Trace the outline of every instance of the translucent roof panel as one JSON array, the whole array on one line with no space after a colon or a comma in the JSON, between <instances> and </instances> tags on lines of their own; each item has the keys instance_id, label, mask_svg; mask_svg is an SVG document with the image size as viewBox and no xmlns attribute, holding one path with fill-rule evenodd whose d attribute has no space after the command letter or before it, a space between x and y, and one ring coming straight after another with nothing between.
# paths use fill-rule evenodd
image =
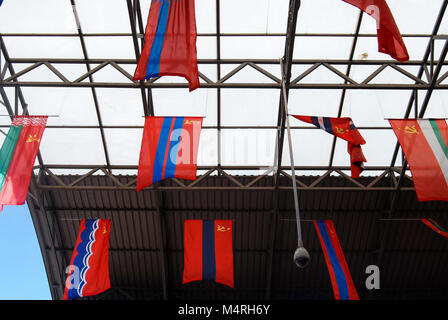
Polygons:
<instances>
[{"instance_id":1,"label":"translucent roof panel","mask_svg":"<svg viewBox=\"0 0 448 320\"><path fill-rule=\"evenodd\" d=\"M160 89L154 89L152 93L154 108L154 114L157 116L189 116L204 117L203 126L216 125L216 90L212 89L199 89L190 93L187 89L172 89L168 90Z\"/></svg>"},{"instance_id":2,"label":"translucent roof panel","mask_svg":"<svg viewBox=\"0 0 448 320\"><path fill-rule=\"evenodd\" d=\"M81 44L78 38L70 37L5 37L4 41L10 57L15 58L79 58L77 59L83 58Z\"/></svg>"},{"instance_id":3,"label":"translucent roof panel","mask_svg":"<svg viewBox=\"0 0 448 320\"><path fill-rule=\"evenodd\" d=\"M23 88L23 93L29 106L28 107L30 114L37 115L48 115L52 116L48 120L48 125L67 126L81 125L86 126L98 126L98 121L94 106L94 103L90 89L76 88L47 88L45 91L45 98L42 100L42 88Z\"/></svg>"},{"instance_id":4,"label":"translucent roof panel","mask_svg":"<svg viewBox=\"0 0 448 320\"><path fill-rule=\"evenodd\" d=\"M64 164L87 165L104 165L106 164L100 132L98 129L57 129L47 128L44 133L40 147L43 159L48 164Z\"/></svg>"},{"instance_id":5,"label":"translucent roof panel","mask_svg":"<svg viewBox=\"0 0 448 320\"><path fill-rule=\"evenodd\" d=\"M222 165L235 165L268 167L273 166L274 161L276 130L259 129L255 130L243 129L239 129L235 130L222 130L222 146L223 150L222 157Z\"/></svg>"},{"instance_id":6,"label":"translucent roof panel","mask_svg":"<svg viewBox=\"0 0 448 320\"><path fill-rule=\"evenodd\" d=\"M76 24L72 8L70 1L50 0L39 1L29 0L16 0L12 1L4 1L0 11L1 33L22 33L26 32L33 33L71 33L76 32Z\"/></svg>"},{"instance_id":7,"label":"translucent roof panel","mask_svg":"<svg viewBox=\"0 0 448 320\"><path fill-rule=\"evenodd\" d=\"M114 0L97 0L93 1L85 0L76 0L76 6L83 33L131 33L131 28L126 1ZM114 49L118 49L117 45Z\"/></svg>"},{"instance_id":8,"label":"translucent roof panel","mask_svg":"<svg viewBox=\"0 0 448 320\"><path fill-rule=\"evenodd\" d=\"M222 125L227 126L276 126L277 124L278 103L280 94L280 91L276 89L263 90L257 89L248 90L232 89L228 89L222 91Z\"/></svg>"},{"instance_id":9,"label":"translucent roof panel","mask_svg":"<svg viewBox=\"0 0 448 320\"><path fill-rule=\"evenodd\" d=\"M201 133L198 152L197 165L200 166L216 166L218 162L218 150L217 145L218 137L217 130L209 129L211 130L203 129Z\"/></svg>"},{"instance_id":10,"label":"translucent roof panel","mask_svg":"<svg viewBox=\"0 0 448 320\"><path fill-rule=\"evenodd\" d=\"M272 37L256 36L248 37L248 36L232 37L228 36L221 39L221 58L226 59L244 59L250 57L253 59L279 59L283 56L285 39L284 37Z\"/></svg>"},{"instance_id":11,"label":"translucent roof panel","mask_svg":"<svg viewBox=\"0 0 448 320\"><path fill-rule=\"evenodd\" d=\"M293 150L294 162L295 166L326 166L329 164L330 154L333 137L322 130L304 129L299 130L292 130L291 133ZM282 164L286 166L291 164L290 160L289 145L287 136L285 136L283 151Z\"/></svg>"},{"instance_id":12,"label":"translucent roof panel","mask_svg":"<svg viewBox=\"0 0 448 320\"><path fill-rule=\"evenodd\" d=\"M134 165L138 164L142 137L143 129L105 129L105 134L108 147L108 150L111 163L115 165Z\"/></svg>"},{"instance_id":13,"label":"translucent roof panel","mask_svg":"<svg viewBox=\"0 0 448 320\"><path fill-rule=\"evenodd\" d=\"M94 59L96 58L101 59L135 59L135 54L133 42L131 37L86 37L85 41L89 58Z\"/></svg>"},{"instance_id":14,"label":"translucent roof panel","mask_svg":"<svg viewBox=\"0 0 448 320\"><path fill-rule=\"evenodd\" d=\"M216 33L216 15L211 13L216 12L216 2L207 0L195 0L196 21L196 25L198 34L205 33ZM142 8L142 12L147 13L149 9L146 5L150 3L144 1L140 1ZM147 14L143 14L143 18L146 24Z\"/></svg>"},{"instance_id":15,"label":"translucent roof panel","mask_svg":"<svg viewBox=\"0 0 448 320\"><path fill-rule=\"evenodd\" d=\"M301 5L299 11L297 19L297 26L296 31L300 33L354 33L359 13L360 12L355 10L342 1L326 0L322 0L318 1L301 1Z\"/></svg>"},{"instance_id":16,"label":"translucent roof panel","mask_svg":"<svg viewBox=\"0 0 448 320\"><path fill-rule=\"evenodd\" d=\"M141 10L135 10L137 39L133 38L127 0L75 0L76 8L72 8L70 1L43 0L38 2L27 0L5 0L0 11L0 32L16 73L25 70L36 62L47 63L17 77L17 81L28 84L21 87L30 114L51 114L41 149L45 163L58 164L106 164L104 142L107 147L111 165L137 165L145 111L141 88L130 79L136 68L135 39L140 51L151 1L139 1ZM166 76L152 80L157 85L183 84L183 88L151 88L154 114L160 116L200 116L204 119L197 165L210 166L220 164L230 166L271 166L273 162L280 96L280 59L284 54L290 1L258 0L241 1L233 0L218 1L195 0L198 39L196 45L202 87L192 92L186 88L187 82L183 77ZM397 63L387 54L379 53L375 19L340 0L302 0L298 12L291 73L292 88L289 92L289 113L333 117L339 114L351 117L366 139L365 153L368 158L368 165L389 167L396 141L387 119L404 116L421 68L420 62L426 51L443 1L393 0L388 3L404 39L411 58L411 63ZM329 166L334 137L291 117L292 130L295 164L299 166ZM448 110L448 92L435 88L424 115L428 117L446 117ZM444 48L448 25L445 17L434 43L434 56L437 61ZM347 166L346 143L338 140L335 148L333 166ZM418 92L418 112L426 96L429 80L424 73ZM3 89L9 100L1 103L14 106L15 90L8 83ZM357 24L361 15L362 21L353 54L354 62L347 77ZM87 61L91 70L107 62L105 67L79 82L75 81L88 72ZM289 149L285 138L282 165L289 165ZM79 18L83 39L79 37L74 11ZM10 123L9 117L2 117L1 124L5 130ZM89 60L85 61L82 40L85 44ZM63 83L57 72L63 75L69 83ZM441 76L448 72L448 66L443 66ZM1 108L0 115L7 115L6 108ZM4 68L6 79L12 75ZM343 85L353 85L344 92ZM149 90L145 88L142 93L147 97ZM448 76L440 84L448 84ZM119 61L116 68L111 61ZM384 68L373 77L378 68ZM249 126L258 129L240 129ZM415 116L414 106L410 116ZM218 134L217 127L224 127ZM386 89L374 88L384 85Z\"/></svg>"},{"instance_id":17,"label":"translucent roof panel","mask_svg":"<svg viewBox=\"0 0 448 320\"><path fill-rule=\"evenodd\" d=\"M118 125L127 125L142 126L144 122L144 111L142 102L141 91L130 89L126 89L116 90L108 88L97 88L97 95L102 117L103 124L107 126Z\"/></svg>"},{"instance_id":18,"label":"translucent roof panel","mask_svg":"<svg viewBox=\"0 0 448 320\"><path fill-rule=\"evenodd\" d=\"M357 127L366 126L388 126L386 118L399 118L404 116L408 102L412 93L406 90L399 91L385 90L351 90L346 95L346 100L343 111L343 116L348 116L352 118Z\"/></svg>"},{"instance_id":19,"label":"translucent roof panel","mask_svg":"<svg viewBox=\"0 0 448 320\"><path fill-rule=\"evenodd\" d=\"M302 90L291 90L289 96L288 105L290 114L301 115L308 115L332 117L337 116L340 98L342 94L342 90L326 90L304 89ZM291 118L291 126L306 126L307 124L294 118Z\"/></svg>"},{"instance_id":20,"label":"translucent roof panel","mask_svg":"<svg viewBox=\"0 0 448 320\"><path fill-rule=\"evenodd\" d=\"M221 1L221 11L222 15L221 20L222 24L221 29L221 33L266 33L285 32L288 10L288 1L262 0L251 0L247 1L229 0Z\"/></svg>"}]
</instances>

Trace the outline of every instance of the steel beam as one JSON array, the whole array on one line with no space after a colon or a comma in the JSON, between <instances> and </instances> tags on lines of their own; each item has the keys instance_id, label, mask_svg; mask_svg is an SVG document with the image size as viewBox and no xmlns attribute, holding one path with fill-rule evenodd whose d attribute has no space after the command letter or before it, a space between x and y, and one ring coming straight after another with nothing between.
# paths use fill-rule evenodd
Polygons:
<instances>
[{"instance_id":1,"label":"steel beam","mask_svg":"<svg viewBox=\"0 0 448 320\"><path fill-rule=\"evenodd\" d=\"M211 32L207 33L197 33L197 37L218 37L216 36L225 37L285 37L287 33L250 33L246 32L238 33L228 33ZM6 33L3 33L2 36L15 38L20 37L78 37L78 33L25 33L10 32ZM334 37L338 38L345 37L353 37L356 35L352 33L295 33L295 37ZM84 37L132 37L134 33L84 33ZM402 38L430 38L432 35L415 33L403 33ZM360 37L364 37L373 38L377 37L377 33L364 33L357 35ZM143 32L140 30L139 36L143 36Z\"/></svg>"},{"instance_id":2,"label":"steel beam","mask_svg":"<svg viewBox=\"0 0 448 320\"><path fill-rule=\"evenodd\" d=\"M306 88L311 89L365 89L388 90L411 90L448 89L448 85L441 83L446 75L442 75L433 86L420 78L421 74L416 76L406 70L401 66L420 66L422 70L431 66L431 63L419 61L403 62L351 60L291 60L290 65L312 65L309 69L296 76L293 81L290 81L289 88L294 89ZM187 88L187 83L163 83L153 79L145 82L141 81L132 81L132 76L123 69L119 64L136 64L136 60L122 59L112 59L106 60L85 58L87 59L13 59L13 63L26 63L31 65L5 79L1 80L0 85L5 86L57 87L108 88L137 88L141 90L155 88ZM219 71L218 80L214 82L202 74L200 76L206 81L199 85L203 88L215 88L219 89L232 88L252 88L256 89L271 88L280 88L280 80L260 66L264 64L279 65L278 61L267 59L256 59L252 60L230 59L225 60L218 57L218 59L211 59L199 60L198 64L215 64L219 70L221 64L234 64L238 66L222 77ZM272 83L234 83L229 79L246 67L249 66L263 75L271 79ZM96 82L91 78L95 73L110 64L130 80L127 82ZM52 64L73 64L86 65L95 64L99 66L92 69L88 68L87 72L76 80L69 80ZM376 65L380 67L370 74L365 80L359 83L337 69L337 65L345 65L349 71L352 66L369 66ZM323 82L307 83L300 81L319 68L325 68L333 72L341 79L341 83L327 83ZM34 70L45 66L58 76L60 81L20 81L20 77ZM410 85L406 80L400 83L372 83L372 80L387 69L391 68L402 74L404 79L408 78L416 82ZM150 114L151 103L144 99L145 114ZM139 45L135 36L134 41L136 51ZM89 82L81 81L88 78Z\"/></svg>"}]
</instances>

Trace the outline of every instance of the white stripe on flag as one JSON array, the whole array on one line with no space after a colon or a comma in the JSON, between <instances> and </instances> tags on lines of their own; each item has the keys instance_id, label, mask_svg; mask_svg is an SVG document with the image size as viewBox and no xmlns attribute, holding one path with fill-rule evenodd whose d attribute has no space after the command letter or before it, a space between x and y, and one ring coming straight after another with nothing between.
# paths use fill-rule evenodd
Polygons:
<instances>
[{"instance_id":1,"label":"white stripe on flag","mask_svg":"<svg viewBox=\"0 0 448 320\"><path fill-rule=\"evenodd\" d=\"M435 156L440 167L440 169L448 186L448 160L437 138L431 125L429 120L417 120L418 123L427 141L433 152L434 156Z\"/></svg>"},{"instance_id":2,"label":"white stripe on flag","mask_svg":"<svg viewBox=\"0 0 448 320\"><path fill-rule=\"evenodd\" d=\"M324 130L326 129L324 124L323 117L318 117L318 122L320 126L320 128Z\"/></svg>"}]
</instances>

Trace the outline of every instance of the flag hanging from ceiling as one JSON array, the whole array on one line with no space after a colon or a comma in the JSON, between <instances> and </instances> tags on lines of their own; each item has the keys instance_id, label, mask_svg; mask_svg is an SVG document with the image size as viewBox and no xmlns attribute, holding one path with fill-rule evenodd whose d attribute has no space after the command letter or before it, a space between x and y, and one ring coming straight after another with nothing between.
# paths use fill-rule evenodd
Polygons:
<instances>
[{"instance_id":1,"label":"flag hanging from ceiling","mask_svg":"<svg viewBox=\"0 0 448 320\"><path fill-rule=\"evenodd\" d=\"M0 185L1 189L0 196L0 212L3 208L3 205L21 205L25 203L31 178L32 170L46 124L47 120L47 116L15 116L8 133L0 150Z\"/></svg>"},{"instance_id":2,"label":"flag hanging from ceiling","mask_svg":"<svg viewBox=\"0 0 448 320\"><path fill-rule=\"evenodd\" d=\"M448 231L441 227L437 222L430 218L428 219L421 219L421 223L422 222L434 231L442 236L447 239L448 239Z\"/></svg>"},{"instance_id":3,"label":"flag hanging from ceiling","mask_svg":"<svg viewBox=\"0 0 448 320\"><path fill-rule=\"evenodd\" d=\"M234 269L232 239L232 220L186 220L184 228L184 262L183 283L202 280L211 280L234 288Z\"/></svg>"},{"instance_id":4,"label":"flag hanging from ceiling","mask_svg":"<svg viewBox=\"0 0 448 320\"><path fill-rule=\"evenodd\" d=\"M197 156L203 117L146 117L145 122L141 147L137 179L137 192L147 186L161 180L174 177L183 179L192 180L196 180L197 164Z\"/></svg>"},{"instance_id":5,"label":"flag hanging from ceiling","mask_svg":"<svg viewBox=\"0 0 448 320\"><path fill-rule=\"evenodd\" d=\"M163 76L181 76L187 79L190 92L199 87L199 80L197 63L196 40L197 36L195 16L195 5L194 0L152 0L148 17L145 33L145 43L136 68L133 80L140 80Z\"/></svg>"},{"instance_id":6,"label":"flag hanging from ceiling","mask_svg":"<svg viewBox=\"0 0 448 320\"><path fill-rule=\"evenodd\" d=\"M350 273L347 263L334 227L333 221L329 220L315 220L314 223L322 248L332 284L334 295L336 300L359 300L359 298Z\"/></svg>"},{"instance_id":7,"label":"flag hanging from ceiling","mask_svg":"<svg viewBox=\"0 0 448 320\"><path fill-rule=\"evenodd\" d=\"M342 0L345 2L355 6L366 13L372 16L376 20L377 26L378 50L380 52L388 54L397 61L409 61L409 56L400 32L396 24L393 16L385 0Z\"/></svg>"},{"instance_id":8,"label":"flag hanging from ceiling","mask_svg":"<svg viewBox=\"0 0 448 320\"><path fill-rule=\"evenodd\" d=\"M445 120L437 119L399 119L397 120L389 120L394 132L398 139L409 165L411 172L418 200L423 201L439 200L448 201L448 127Z\"/></svg>"},{"instance_id":9,"label":"flag hanging from ceiling","mask_svg":"<svg viewBox=\"0 0 448 320\"><path fill-rule=\"evenodd\" d=\"M83 219L81 222L74 250L72 255L67 277L63 299L67 300L95 295L107 290L110 288L109 269L109 239L111 223L109 219Z\"/></svg>"},{"instance_id":10,"label":"flag hanging from ceiling","mask_svg":"<svg viewBox=\"0 0 448 320\"><path fill-rule=\"evenodd\" d=\"M322 117L293 115L296 118L300 120L314 125L319 128L348 142L347 150L350 155L351 163L351 176L354 178L359 178L360 174L363 170L364 164L366 161L360 146L366 143L365 141L355 126L351 118L347 117L340 118Z\"/></svg>"}]
</instances>

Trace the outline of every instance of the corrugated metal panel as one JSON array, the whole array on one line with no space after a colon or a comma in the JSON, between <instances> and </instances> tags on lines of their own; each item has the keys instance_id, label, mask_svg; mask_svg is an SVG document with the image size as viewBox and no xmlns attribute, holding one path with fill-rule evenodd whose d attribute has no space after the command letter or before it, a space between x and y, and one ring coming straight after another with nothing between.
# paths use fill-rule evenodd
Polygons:
<instances>
[{"instance_id":1,"label":"corrugated metal panel","mask_svg":"<svg viewBox=\"0 0 448 320\"><path fill-rule=\"evenodd\" d=\"M159 299L163 298L162 263L160 250L163 243L166 255L167 289L169 299L264 299L269 285L272 299L334 299L329 276L312 219L330 219L334 221L352 276L361 298L369 298L370 293L365 287L365 267L376 262L379 245L379 233L387 223L391 236L386 244L381 273L381 289L373 297L384 298L423 297L428 288L434 293L442 292L447 285L448 242L418 221L382 221L390 207L391 193L386 191L366 191L316 190L299 192L304 243L311 255L310 265L304 270L297 269L292 260L297 240L293 196L291 190L279 190L279 214L276 226L271 279L267 278L269 262L270 237L272 225L273 191L201 190L145 191L137 193L132 190L59 190L44 191L47 210L58 221L55 225L55 245L64 257L63 265L69 263L81 218L107 218L112 220L110 247L110 267L112 291L96 298L111 299ZM183 226L185 219L233 219L234 226L235 289L205 281L182 285L183 259ZM432 217L445 226L448 222L445 215L448 204L441 202L417 203L414 191L401 191L399 196L393 218L408 218ZM223 176L209 176L201 182L200 186L229 186L233 183ZM338 177L330 177L323 180L318 186L352 186L351 181ZM91 176L80 183L87 185L114 185L106 176ZM273 186L272 177L264 177L257 182L256 186ZM80 177L72 176L58 176L67 185ZM136 176L116 176L124 184L131 182ZM164 230L159 225L156 198L159 203ZM315 177L298 177L303 183L311 184ZM235 177L243 184L251 181L254 177ZM283 176L279 185L289 186L291 181ZM390 181L384 178L378 185L389 186ZM176 183L170 180L161 182L165 187ZM362 178L361 182L365 184L373 178ZM49 178L46 183L55 183Z\"/></svg>"}]
</instances>

